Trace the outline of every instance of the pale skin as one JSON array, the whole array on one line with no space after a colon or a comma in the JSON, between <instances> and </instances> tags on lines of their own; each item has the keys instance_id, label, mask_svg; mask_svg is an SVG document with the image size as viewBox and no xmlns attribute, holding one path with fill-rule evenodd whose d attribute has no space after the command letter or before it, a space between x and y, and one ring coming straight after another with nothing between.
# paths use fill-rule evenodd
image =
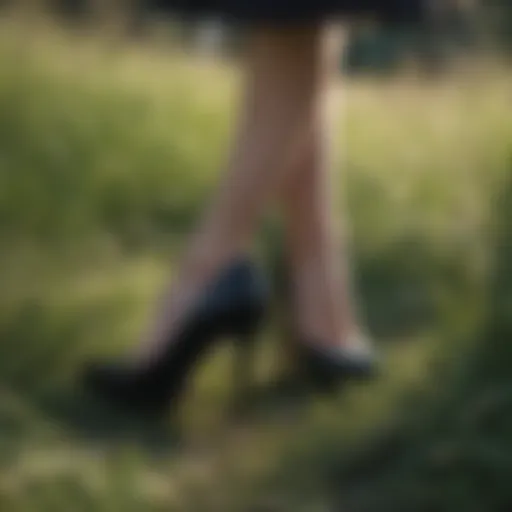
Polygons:
<instances>
[{"instance_id":1,"label":"pale skin","mask_svg":"<svg viewBox=\"0 0 512 512\"><path fill-rule=\"evenodd\" d=\"M146 361L172 340L186 314L200 297L204 287L240 253L246 249L261 217L271 200L279 200L286 230L290 274L294 283L292 300L296 332L305 340L328 345L344 345L356 326L347 280L343 267L343 252L338 240L339 231L333 209L331 178L331 125L327 101L332 76L338 61L340 41L333 48L332 29L320 24L300 27L254 29L250 35L245 66L245 95L238 128L225 175L213 200L186 248L177 276L169 286L160 304L154 324L137 348L136 361Z\"/></svg>"}]
</instances>

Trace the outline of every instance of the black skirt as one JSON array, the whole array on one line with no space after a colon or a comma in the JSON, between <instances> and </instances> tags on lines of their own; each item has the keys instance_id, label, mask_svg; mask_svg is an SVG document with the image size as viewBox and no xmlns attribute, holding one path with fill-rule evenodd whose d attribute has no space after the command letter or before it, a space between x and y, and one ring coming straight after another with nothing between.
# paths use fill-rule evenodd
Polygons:
<instances>
[{"instance_id":1,"label":"black skirt","mask_svg":"<svg viewBox=\"0 0 512 512\"><path fill-rule=\"evenodd\" d=\"M260 24L300 23L338 18L343 19L375 19L385 23L403 25L420 23L425 17L428 0L147 0L151 6L161 12L175 14L194 19L206 17L215 17L223 20L254 24Z\"/></svg>"}]
</instances>

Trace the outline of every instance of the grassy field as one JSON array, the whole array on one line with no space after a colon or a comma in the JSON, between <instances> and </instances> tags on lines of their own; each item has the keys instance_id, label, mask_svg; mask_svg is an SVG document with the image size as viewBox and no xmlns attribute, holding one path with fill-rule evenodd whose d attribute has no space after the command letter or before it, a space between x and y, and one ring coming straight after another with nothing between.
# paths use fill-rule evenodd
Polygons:
<instances>
[{"instance_id":1,"label":"grassy field","mask_svg":"<svg viewBox=\"0 0 512 512\"><path fill-rule=\"evenodd\" d=\"M236 67L187 59L156 48L106 46L99 41L51 32L22 33L17 27L1 27L0 48L0 511L50 511L318 512L453 512L510 511L512 497L507 476L512 469L512 390L508 378L512 362L510 304L512 297L512 233L509 224L512 213L512 109L509 71L479 67L431 82L405 75L388 81L354 81L340 84L341 193L350 218L361 301L370 328L387 358L385 375L377 384L345 390L337 399L311 399L297 407L265 407L244 423L228 421L225 411L229 401L229 352L220 352L202 370L182 416L186 436L178 435L172 424L160 431L125 424L89 403L74 388L81 363L90 356L115 353L137 340L162 280L172 272L172 261L221 170L238 90ZM278 333L270 320L259 364L260 385L268 382ZM257 240L263 263L270 266L275 247L267 228Z\"/></svg>"}]
</instances>

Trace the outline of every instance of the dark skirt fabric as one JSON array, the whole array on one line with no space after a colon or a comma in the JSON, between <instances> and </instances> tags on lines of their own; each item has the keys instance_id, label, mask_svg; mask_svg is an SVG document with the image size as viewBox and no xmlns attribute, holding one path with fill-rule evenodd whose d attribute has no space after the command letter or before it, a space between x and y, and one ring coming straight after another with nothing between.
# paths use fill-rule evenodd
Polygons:
<instances>
[{"instance_id":1,"label":"dark skirt fabric","mask_svg":"<svg viewBox=\"0 0 512 512\"><path fill-rule=\"evenodd\" d=\"M318 21L336 18L345 19L375 19L385 23L403 25L420 23L425 17L428 0L148 0L158 11L171 14L175 14L194 19L206 17L215 17L229 21L248 23L302 23L310 21Z\"/></svg>"}]
</instances>

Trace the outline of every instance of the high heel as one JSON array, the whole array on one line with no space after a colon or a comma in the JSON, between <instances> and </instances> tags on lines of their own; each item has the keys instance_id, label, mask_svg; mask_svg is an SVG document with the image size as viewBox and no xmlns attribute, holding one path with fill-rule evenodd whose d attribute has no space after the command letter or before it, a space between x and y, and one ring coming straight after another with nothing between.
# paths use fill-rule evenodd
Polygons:
<instances>
[{"instance_id":1,"label":"high heel","mask_svg":"<svg viewBox=\"0 0 512 512\"><path fill-rule=\"evenodd\" d=\"M364 381L374 379L378 374L378 359L375 352L366 339L360 335L346 341L344 345L332 348L318 343L306 342L297 342L296 351L298 367L303 379L321 391L334 391L338 385L348 381Z\"/></svg>"},{"instance_id":2,"label":"high heel","mask_svg":"<svg viewBox=\"0 0 512 512\"><path fill-rule=\"evenodd\" d=\"M200 359L220 340L228 337L236 341L236 352L244 355L243 360L236 361L235 366L243 364L246 368L238 368L239 373L246 379L248 374L247 367L250 363L249 354L253 351L256 335L262 323L266 310L268 289L265 281L257 268L247 261L241 261L231 266L210 286L206 289L199 303L183 326L177 338L170 341L163 353L144 368L131 368L116 363L112 364L95 363L86 368L83 380L86 390L110 405L133 414L138 417L161 418L174 406L184 392L190 376Z\"/></svg>"},{"instance_id":3,"label":"high heel","mask_svg":"<svg viewBox=\"0 0 512 512\"><path fill-rule=\"evenodd\" d=\"M294 314L290 307L293 290L292 282L286 264L287 258L285 254L281 252L275 260L274 273L275 279L279 284L279 303L281 315L281 328L285 344L285 373L284 380L293 382L300 387L314 388L323 391L330 391L335 390L338 384L352 380L367 380L378 376L379 361L370 341L361 334L355 334L342 345L330 347L315 340L305 340L297 333L292 320Z\"/></svg>"}]
</instances>

